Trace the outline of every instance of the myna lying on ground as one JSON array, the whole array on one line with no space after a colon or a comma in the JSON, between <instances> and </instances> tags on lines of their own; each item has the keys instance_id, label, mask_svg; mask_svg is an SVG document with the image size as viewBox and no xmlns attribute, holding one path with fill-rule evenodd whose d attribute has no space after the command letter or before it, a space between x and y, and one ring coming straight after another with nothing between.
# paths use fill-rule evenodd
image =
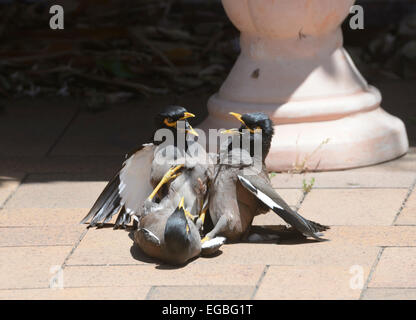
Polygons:
<instances>
[{"instance_id":1,"label":"myna lying on ground","mask_svg":"<svg viewBox=\"0 0 416 320\"><path fill-rule=\"evenodd\" d=\"M270 208L286 222L306 237L311 237L317 240L321 240L319 232L327 230L329 227L307 220L290 208L272 187L265 164L265 159L269 152L274 131L272 122L266 114L260 113L254 113L241 115L236 113L230 113L242 123L240 130L226 130L241 136L241 142L246 138L250 143L230 143L228 148L220 154L220 163L216 165L216 171L213 176L209 193L209 211L214 227L202 241L206 241L220 235L226 237L227 241L234 242L247 238L254 217L267 212ZM254 152L257 146L261 146L261 152Z\"/></svg>"},{"instance_id":2,"label":"myna lying on ground","mask_svg":"<svg viewBox=\"0 0 416 320\"><path fill-rule=\"evenodd\" d=\"M195 116L180 106L169 106L162 112L157 115L155 119L157 129L166 129L173 133L173 145L167 145L159 141L154 140L153 143L143 145L133 152L127 155L124 163L121 169L109 182L95 203L81 223L84 223L91 219L89 227L96 226L110 221L115 214L118 214L114 228L123 227L130 222L132 214L139 215L144 202L149 195L171 165L171 160L177 156L178 152L176 148L180 134L184 135L184 147L186 152L188 134L197 135L193 129L189 124L187 119Z\"/></svg>"},{"instance_id":3,"label":"myna lying on ground","mask_svg":"<svg viewBox=\"0 0 416 320\"><path fill-rule=\"evenodd\" d=\"M134 234L135 242L147 255L172 264L182 264L201 254L206 255L214 253L225 242L225 238L219 237L205 242L202 246L200 232L204 223L205 213L208 207L206 201L208 177L213 167L212 159L203 153L199 153L199 157L195 156L188 156L183 160L183 164L170 168L161 179L161 181L149 197L144 203L144 207L141 216L136 218L138 222L138 228ZM168 191L159 203L153 201L155 195L166 183Z\"/></svg>"},{"instance_id":4,"label":"myna lying on ground","mask_svg":"<svg viewBox=\"0 0 416 320\"><path fill-rule=\"evenodd\" d=\"M184 207L184 198L181 199L180 203L175 206L169 195L163 198L159 204L152 202L139 219L139 227L134 233L134 241L146 255L171 264L183 264L201 253L201 237L197 226L194 222L194 218Z\"/></svg>"}]
</instances>

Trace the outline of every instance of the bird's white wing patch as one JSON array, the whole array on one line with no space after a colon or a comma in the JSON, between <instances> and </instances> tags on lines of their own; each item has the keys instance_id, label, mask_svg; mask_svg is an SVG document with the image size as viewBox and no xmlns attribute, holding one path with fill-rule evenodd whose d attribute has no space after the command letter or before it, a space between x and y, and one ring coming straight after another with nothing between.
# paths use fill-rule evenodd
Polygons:
<instances>
[{"instance_id":1,"label":"bird's white wing patch","mask_svg":"<svg viewBox=\"0 0 416 320\"><path fill-rule=\"evenodd\" d=\"M138 151L125 161L123 169L120 172L120 178L119 193L121 197L121 204L125 206L127 213L140 215L143 204L145 200L151 193L153 189L150 180L151 165L154 157L154 144L148 144Z\"/></svg>"},{"instance_id":2,"label":"bird's white wing patch","mask_svg":"<svg viewBox=\"0 0 416 320\"><path fill-rule=\"evenodd\" d=\"M154 233L149 230L144 228L141 228L137 231L142 233L145 239L145 241L154 243L155 244L159 246L161 245L160 240Z\"/></svg>"},{"instance_id":3,"label":"bird's white wing patch","mask_svg":"<svg viewBox=\"0 0 416 320\"><path fill-rule=\"evenodd\" d=\"M219 236L217 237L204 242L201 247L203 248L201 249L206 249L214 247L217 247L222 245L225 243L226 239L227 238Z\"/></svg>"},{"instance_id":4,"label":"bird's white wing patch","mask_svg":"<svg viewBox=\"0 0 416 320\"><path fill-rule=\"evenodd\" d=\"M283 210L285 209L280 206L268 196L265 194L260 190L251 184L250 181L243 177L239 175L238 176L238 177L243 186L256 196L257 198L265 204L271 209L278 209Z\"/></svg>"},{"instance_id":5,"label":"bird's white wing patch","mask_svg":"<svg viewBox=\"0 0 416 320\"><path fill-rule=\"evenodd\" d=\"M215 238L204 242L201 246L201 255L206 256L212 255L213 254L217 252L221 246L225 243L226 239L225 237L220 237L220 236Z\"/></svg>"},{"instance_id":6,"label":"bird's white wing patch","mask_svg":"<svg viewBox=\"0 0 416 320\"><path fill-rule=\"evenodd\" d=\"M300 215L296 212L289 212L282 207L278 204L271 198L253 185L250 181L242 176L238 175L238 178L244 187L257 197L261 201L281 217L284 221L288 223L299 231L307 237L310 236L314 237L316 239L321 241L320 237L322 234L313 231L313 226L314 222L307 220Z\"/></svg>"}]
</instances>

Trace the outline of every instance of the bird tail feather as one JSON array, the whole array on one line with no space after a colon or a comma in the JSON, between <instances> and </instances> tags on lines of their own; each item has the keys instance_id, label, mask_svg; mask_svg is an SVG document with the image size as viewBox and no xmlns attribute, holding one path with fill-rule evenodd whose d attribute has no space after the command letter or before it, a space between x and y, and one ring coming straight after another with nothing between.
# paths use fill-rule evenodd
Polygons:
<instances>
[{"instance_id":1,"label":"bird tail feather","mask_svg":"<svg viewBox=\"0 0 416 320\"><path fill-rule=\"evenodd\" d=\"M330 229L330 226L323 225L313 221L309 220L308 221L309 225L314 229L314 232L322 232Z\"/></svg>"}]
</instances>

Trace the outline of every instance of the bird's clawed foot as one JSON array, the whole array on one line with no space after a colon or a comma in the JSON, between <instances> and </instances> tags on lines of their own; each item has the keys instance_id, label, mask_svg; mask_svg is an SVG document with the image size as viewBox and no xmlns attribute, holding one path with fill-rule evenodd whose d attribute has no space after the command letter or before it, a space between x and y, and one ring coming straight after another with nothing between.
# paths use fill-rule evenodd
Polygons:
<instances>
[{"instance_id":1,"label":"bird's clawed foot","mask_svg":"<svg viewBox=\"0 0 416 320\"><path fill-rule=\"evenodd\" d=\"M175 173L179 170L185 166L182 164L175 167L171 168L167 171L162 179L156 187L148 198L150 200L152 200L163 185L174 179L182 173Z\"/></svg>"},{"instance_id":2,"label":"bird's clawed foot","mask_svg":"<svg viewBox=\"0 0 416 320\"><path fill-rule=\"evenodd\" d=\"M182 197L180 202L178 206L179 210L180 209L182 208L186 217L187 217L193 221L195 224L196 219L198 218L197 216L193 216L189 211L185 209L184 205L185 199L186 198Z\"/></svg>"},{"instance_id":3,"label":"bird's clawed foot","mask_svg":"<svg viewBox=\"0 0 416 320\"><path fill-rule=\"evenodd\" d=\"M206 236L201 240L201 244L203 244L207 241L211 240L211 238L207 236Z\"/></svg>"}]
</instances>

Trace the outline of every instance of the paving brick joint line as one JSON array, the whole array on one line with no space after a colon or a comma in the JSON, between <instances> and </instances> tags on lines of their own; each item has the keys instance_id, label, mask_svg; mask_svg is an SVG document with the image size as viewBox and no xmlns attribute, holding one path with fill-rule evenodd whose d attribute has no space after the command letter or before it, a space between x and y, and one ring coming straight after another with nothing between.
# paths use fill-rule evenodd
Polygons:
<instances>
[{"instance_id":1,"label":"paving brick joint line","mask_svg":"<svg viewBox=\"0 0 416 320\"><path fill-rule=\"evenodd\" d=\"M51 145L45 154L45 157L49 157L49 156L62 139L65 135L71 126L75 121L80 113L81 109L79 108L77 108L74 112L73 116L70 119L60 134L59 133L57 137L55 140Z\"/></svg>"},{"instance_id":2,"label":"paving brick joint line","mask_svg":"<svg viewBox=\"0 0 416 320\"><path fill-rule=\"evenodd\" d=\"M29 175L30 174L25 174L17 186L3 202L4 203L0 204L0 215L1 213L1 212L6 205L13 197L16 193L20 187L27 179Z\"/></svg>"},{"instance_id":3,"label":"paving brick joint line","mask_svg":"<svg viewBox=\"0 0 416 320\"><path fill-rule=\"evenodd\" d=\"M81 235L78 240L73 247L70 252L67 256L63 262L61 266L62 270L67 266L67 262L70 258L77 248L88 232L89 230L90 229L86 228Z\"/></svg>"},{"instance_id":4,"label":"paving brick joint line","mask_svg":"<svg viewBox=\"0 0 416 320\"><path fill-rule=\"evenodd\" d=\"M145 299L146 300L150 300L151 296L155 290L156 286L151 286L151 287L147 293Z\"/></svg>"},{"instance_id":5,"label":"paving brick joint line","mask_svg":"<svg viewBox=\"0 0 416 320\"><path fill-rule=\"evenodd\" d=\"M381 258L384 251L385 247L381 247L379 252L371 268L368 276L360 295L359 300L362 300L366 291L368 290L368 286L372 279L374 273Z\"/></svg>"},{"instance_id":6,"label":"paving brick joint line","mask_svg":"<svg viewBox=\"0 0 416 320\"><path fill-rule=\"evenodd\" d=\"M259 288L260 288L262 282L267 273L270 267L270 265L266 265L264 268L264 269L257 282L252 294L251 299L252 300L254 299L257 293Z\"/></svg>"},{"instance_id":7,"label":"paving brick joint line","mask_svg":"<svg viewBox=\"0 0 416 320\"><path fill-rule=\"evenodd\" d=\"M310 192L308 192L302 191L302 196L299 200L295 207L297 212L298 210L299 212L299 210L306 198Z\"/></svg>"},{"instance_id":8,"label":"paving brick joint line","mask_svg":"<svg viewBox=\"0 0 416 320\"><path fill-rule=\"evenodd\" d=\"M407 203L411 195L415 189L416 185L416 178L413 183L409 188L409 190L402 204L393 220L392 225L394 225L398 219L401 213L406 206Z\"/></svg>"}]
</instances>

